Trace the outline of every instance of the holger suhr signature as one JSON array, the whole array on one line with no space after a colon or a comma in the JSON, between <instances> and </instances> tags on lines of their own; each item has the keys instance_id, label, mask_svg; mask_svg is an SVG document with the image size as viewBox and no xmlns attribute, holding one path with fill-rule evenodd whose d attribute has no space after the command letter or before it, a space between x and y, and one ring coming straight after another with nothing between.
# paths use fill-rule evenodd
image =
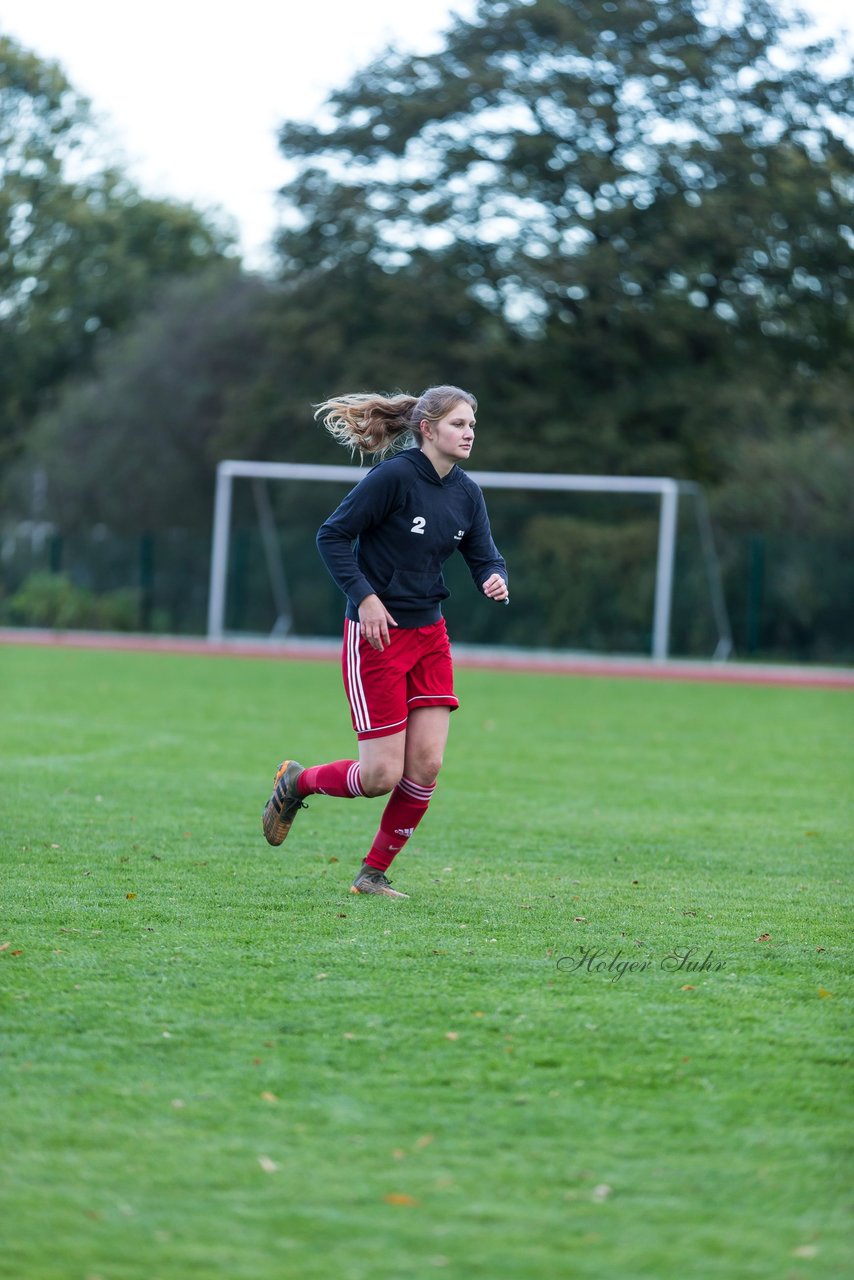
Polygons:
<instances>
[{"instance_id":1,"label":"holger suhr signature","mask_svg":"<svg viewBox=\"0 0 854 1280\"><path fill-rule=\"evenodd\" d=\"M675 947L657 961L652 956L631 958L619 950L611 952L601 948L592 948L580 946L577 955L563 955L556 961L556 968L566 972L598 973L609 976L611 981L618 981L627 973L640 973L656 968L664 971L690 973L717 972L725 968L727 961L715 958L713 949L709 949L704 956L699 948L687 946Z\"/></svg>"}]
</instances>

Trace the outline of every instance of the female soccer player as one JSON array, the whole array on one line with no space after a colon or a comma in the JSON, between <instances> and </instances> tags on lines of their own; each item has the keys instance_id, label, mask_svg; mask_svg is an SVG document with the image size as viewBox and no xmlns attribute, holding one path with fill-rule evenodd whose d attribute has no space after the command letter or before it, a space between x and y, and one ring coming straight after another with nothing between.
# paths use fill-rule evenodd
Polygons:
<instances>
[{"instance_id":1,"label":"female soccer player","mask_svg":"<svg viewBox=\"0 0 854 1280\"><path fill-rule=\"evenodd\" d=\"M305 768L292 759L281 763L263 817L263 831L270 845L281 844L306 796L317 794L345 798L391 794L375 837L350 890L401 898L409 896L393 888L385 873L425 814L436 785L448 733L450 712L457 707L449 641L440 603L448 594L441 568L456 548L463 554L478 589L493 602L509 602L506 566L493 540L480 487L456 464L469 458L475 437L475 396L454 386L437 386L419 395L352 394L324 401L315 414L341 444L383 460L373 466L319 529L316 542L329 573L347 598L342 661L344 683L359 744L359 758Z\"/></svg>"}]
</instances>

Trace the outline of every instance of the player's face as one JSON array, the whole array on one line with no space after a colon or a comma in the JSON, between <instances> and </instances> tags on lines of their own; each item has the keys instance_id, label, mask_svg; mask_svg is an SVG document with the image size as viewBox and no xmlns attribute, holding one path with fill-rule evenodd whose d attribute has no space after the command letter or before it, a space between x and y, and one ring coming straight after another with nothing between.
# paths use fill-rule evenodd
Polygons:
<instances>
[{"instance_id":1,"label":"player's face","mask_svg":"<svg viewBox=\"0 0 854 1280\"><path fill-rule=\"evenodd\" d=\"M450 465L469 457L474 443L475 431L475 418L473 408L465 401L460 401L441 419L422 427L425 443L425 451L436 461L444 462Z\"/></svg>"}]
</instances>

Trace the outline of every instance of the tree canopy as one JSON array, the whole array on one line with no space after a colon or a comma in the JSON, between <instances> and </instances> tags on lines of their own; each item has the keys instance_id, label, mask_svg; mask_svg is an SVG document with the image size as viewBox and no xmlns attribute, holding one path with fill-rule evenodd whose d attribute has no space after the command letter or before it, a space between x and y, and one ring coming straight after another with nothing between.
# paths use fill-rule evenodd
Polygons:
<instances>
[{"instance_id":1,"label":"tree canopy","mask_svg":"<svg viewBox=\"0 0 854 1280\"><path fill-rule=\"evenodd\" d=\"M29 455L43 470L51 496L50 517L66 532L83 532L97 525L131 534L172 527L208 529L217 461L242 449L238 441L242 424L241 384L256 372L265 287L261 280L241 273L236 263L221 263L166 284L135 325L117 336L99 354L95 376L70 385L55 408L42 413L31 434Z\"/></svg>"},{"instance_id":2,"label":"tree canopy","mask_svg":"<svg viewBox=\"0 0 854 1280\"><path fill-rule=\"evenodd\" d=\"M193 208L172 201L146 199L116 165L104 162L88 101L75 91L61 70L0 33L0 462L8 463L20 449L27 427L48 396L72 373L79 375L89 367L95 345L100 336L117 331L137 315L159 281L190 272L224 255L230 238Z\"/></svg>"},{"instance_id":3,"label":"tree canopy","mask_svg":"<svg viewBox=\"0 0 854 1280\"><path fill-rule=\"evenodd\" d=\"M823 71L823 45L785 49L798 24L765 0L746 0L737 14L687 0L482 0L472 21L456 20L442 49L428 57L390 51L332 96L325 122L285 124L280 145L298 172L284 194L288 216L281 244L284 279L296 295L348 295L349 305L338 329L349 366L361 351L365 378L382 376L376 330L391 327L385 377L394 377L402 338L416 367L442 362L431 334L446 336L447 359L489 388L491 412L538 422L530 438L547 468L665 471L718 479L735 432L745 428L745 394L755 415L760 383L772 401L782 368L802 384L805 405L817 377L851 374L852 153L837 125L854 93L851 74L829 78Z\"/></svg>"}]
</instances>

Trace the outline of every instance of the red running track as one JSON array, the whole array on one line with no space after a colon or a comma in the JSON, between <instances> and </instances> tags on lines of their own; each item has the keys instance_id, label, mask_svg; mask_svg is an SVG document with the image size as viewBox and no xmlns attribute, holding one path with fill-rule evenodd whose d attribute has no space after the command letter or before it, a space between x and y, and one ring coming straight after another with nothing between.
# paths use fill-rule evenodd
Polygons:
<instances>
[{"instance_id":1,"label":"red running track","mask_svg":"<svg viewBox=\"0 0 854 1280\"><path fill-rule=\"evenodd\" d=\"M673 660L661 661L637 657L607 657L579 654L454 646L454 661L459 667L542 674L797 687L854 690L854 668ZM291 660L339 661L340 642L315 640L276 641L231 639L211 643L204 638L21 628L0 628L0 644L233 657L286 661Z\"/></svg>"}]
</instances>

